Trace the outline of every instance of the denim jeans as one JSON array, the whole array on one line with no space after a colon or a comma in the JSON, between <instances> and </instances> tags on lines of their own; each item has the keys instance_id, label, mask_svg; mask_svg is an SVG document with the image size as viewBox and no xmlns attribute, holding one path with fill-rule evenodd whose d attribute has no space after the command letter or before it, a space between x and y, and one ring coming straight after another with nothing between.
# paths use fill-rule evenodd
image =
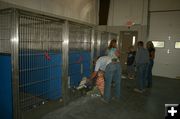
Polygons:
<instances>
[{"instance_id":1,"label":"denim jeans","mask_svg":"<svg viewBox=\"0 0 180 119\"><path fill-rule=\"evenodd\" d=\"M150 59L148 65L147 64L146 75L146 86L148 87L152 87L152 70L154 62L154 60Z\"/></svg>"},{"instance_id":2,"label":"denim jeans","mask_svg":"<svg viewBox=\"0 0 180 119\"><path fill-rule=\"evenodd\" d=\"M131 76L134 75L135 71L134 65L127 65L127 74Z\"/></svg>"},{"instance_id":3,"label":"denim jeans","mask_svg":"<svg viewBox=\"0 0 180 119\"><path fill-rule=\"evenodd\" d=\"M120 63L111 63L107 65L105 71L105 85L104 94L104 98L106 101L110 101L111 99L111 86L113 80L115 84L115 97L119 99L120 97L120 90L121 74L121 68Z\"/></svg>"},{"instance_id":4,"label":"denim jeans","mask_svg":"<svg viewBox=\"0 0 180 119\"><path fill-rule=\"evenodd\" d=\"M146 79L145 81L146 72L147 64L143 63L145 64L138 64L136 65L137 69L137 81L138 89L143 90L145 87Z\"/></svg>"}]
</instances>

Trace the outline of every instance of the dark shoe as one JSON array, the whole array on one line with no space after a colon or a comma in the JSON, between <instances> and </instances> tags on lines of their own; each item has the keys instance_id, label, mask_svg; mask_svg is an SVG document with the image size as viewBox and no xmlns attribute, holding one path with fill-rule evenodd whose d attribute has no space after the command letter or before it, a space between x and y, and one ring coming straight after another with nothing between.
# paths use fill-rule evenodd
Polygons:
<instances>
[{"instance_id":1,"label":"dark shoe","mask_svg":"<svg viewBox=\"0 0 180 119\"><path fill-rule=\"evenodd\" d=\"M120 102L121 100L121 98L113 97L112 96L112 101L116 102Z\"/></svg>"},{"instance_id":2,"label":"dark shoe","mask_svg":"<svg viewBox=\"0 0 180 119\"><path fill-rule=\"evenodd\" d=\"M101 101L107 104L110 102L108 101L107 101L103 98L101 98Z\"/></svg>"},{"instance_id":3,"label":"dark shoe","mask_svg":"<svg viewBox=\"0 0 180 119\"><path fill-rule=\"evenodd\" d=\"M152 85L148 85L147 88L152 88Z\"/></svg>"}]
</instances>

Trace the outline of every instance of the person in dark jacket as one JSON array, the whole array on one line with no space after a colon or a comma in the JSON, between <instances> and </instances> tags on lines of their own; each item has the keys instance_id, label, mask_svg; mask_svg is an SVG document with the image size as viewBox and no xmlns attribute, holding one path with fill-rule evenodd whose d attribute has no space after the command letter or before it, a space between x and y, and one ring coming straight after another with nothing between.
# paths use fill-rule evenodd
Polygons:
<instances>
[{"instance_id":1,"label":"person in dark jacket","mask_svg":"<svg viewBox=\"0 0 180 119\"><path fill-rule=\"evenodd\" d=\"M146 84L148 88L151 88L152 86L152 70L154 62L155 54L155 49L153 44L152 41L148 41L146 44L146 47L149 53L149 60L146 71L146 80L147 84Z\"/></svg>"}]
</instances>

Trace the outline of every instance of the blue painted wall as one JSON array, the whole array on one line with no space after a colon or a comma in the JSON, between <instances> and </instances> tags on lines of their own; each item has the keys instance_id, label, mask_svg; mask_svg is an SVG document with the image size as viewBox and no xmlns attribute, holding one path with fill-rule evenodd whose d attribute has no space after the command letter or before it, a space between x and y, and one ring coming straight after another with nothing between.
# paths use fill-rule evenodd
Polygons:
<instances>
[{"instance_id":1,"label":"blue painted wall","mask_svg":"<svg viewBox=\"0 0 180 119\"><path fill-rule=\"evenodd\" d=\"M80 51L82 52L76 51L71 51L69 54L69 71L70 83L70 87L74 87L78 86L83 77L89 77L90 75L90 67L91 63L90 65L91 59L91 52L85 51ZM83 68L83 72L81 75L81 68Z\"/></svg>"},{"instance_id":2,"label":"blue painted wall","mask_svg":"<svg viewBox=\"0 0 180 119\"><path fill-rule=\"evenodd\" d=\"M12 85L11 64L11 59L10 55L4 54L0 54L0 119L12 119Z\"/></svg>"},{"instance_id":3,"label":"blue painted wall","mask_svg":"<svg viewBox=\"0 0 180 119\"><path fill-rule=\"evenodd\" d=\"M51 59L49 60L46 59L43 52L36 51L32 52L37 54L35 55L26 55L25 56L26 52L22 52L19 58L20 58L20 67L19 67L21 71L20 76L20 82L21 86L20 91L24 92L25 93L30 93L36 96L41 95L43 92L48 91L46 97L42 97L45 98L51 99L53 100L57 99L62 96L61 95L61 85L62 67L61 69L62 62L62 58L61 53L50 53L49 55ZM0 119L12 119L12 88L11 61L11 57L10 55L0 54L0 106L1 104L0 111ZM90 52L70 52L69 57L69 67L70 85L73 86L78 86L80 81L81 81L82 77L86 76L87 78L90 74L90 62L91 58L90 56ZM32 68L30 69L35 68L47 66L47 67L51 65L57 65L57 66L49 68L45 68L40 70L28 71L24 71L27 69ZM33 84L32 82L44 80L47 80L45 79L49 79L51 80L46 81L42 81L45 83L39 83ZM83 67L83 74L81 74L81 64ZM52 76L55 78L51 79L50 78L50 76ZM23 84L29 84L28 86Z\"/></svg>"},{"instance_id":4,"label":"blue painted wall","mask_svg":"<svg viewBox=\"0 0 180 119\"><path fill-rule=\"evenodd\" d=\"M19 58L20 60L19 65L20 63L20 86L21 84L20 91L22 93L26 93L46 99L55 100L61 97L62 95L61 89L62 87L62 67L62 56L60 52L59 53L55 52L49 52L48 54L50 58L49 61L45 56L45 52L41 51L32 51L27 53L25 51L21 53Z\"/></svg>"}]
</instances>

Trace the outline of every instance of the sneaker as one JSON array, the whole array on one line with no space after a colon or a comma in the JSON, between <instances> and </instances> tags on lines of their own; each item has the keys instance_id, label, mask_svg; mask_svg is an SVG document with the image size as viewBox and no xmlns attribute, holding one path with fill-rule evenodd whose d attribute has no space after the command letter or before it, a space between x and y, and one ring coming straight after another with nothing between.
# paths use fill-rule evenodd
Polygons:
<instances>
[{"instance_id":1,"label":"sneaker","mask_svg":"<svg viewBox=\"0 0 180 119\"><path fill-rule=\"evenodd\" d=\"M143 90L142 90L135 88L134 91L139 93L143 93Z\"/></svg>"}]
</instances>

